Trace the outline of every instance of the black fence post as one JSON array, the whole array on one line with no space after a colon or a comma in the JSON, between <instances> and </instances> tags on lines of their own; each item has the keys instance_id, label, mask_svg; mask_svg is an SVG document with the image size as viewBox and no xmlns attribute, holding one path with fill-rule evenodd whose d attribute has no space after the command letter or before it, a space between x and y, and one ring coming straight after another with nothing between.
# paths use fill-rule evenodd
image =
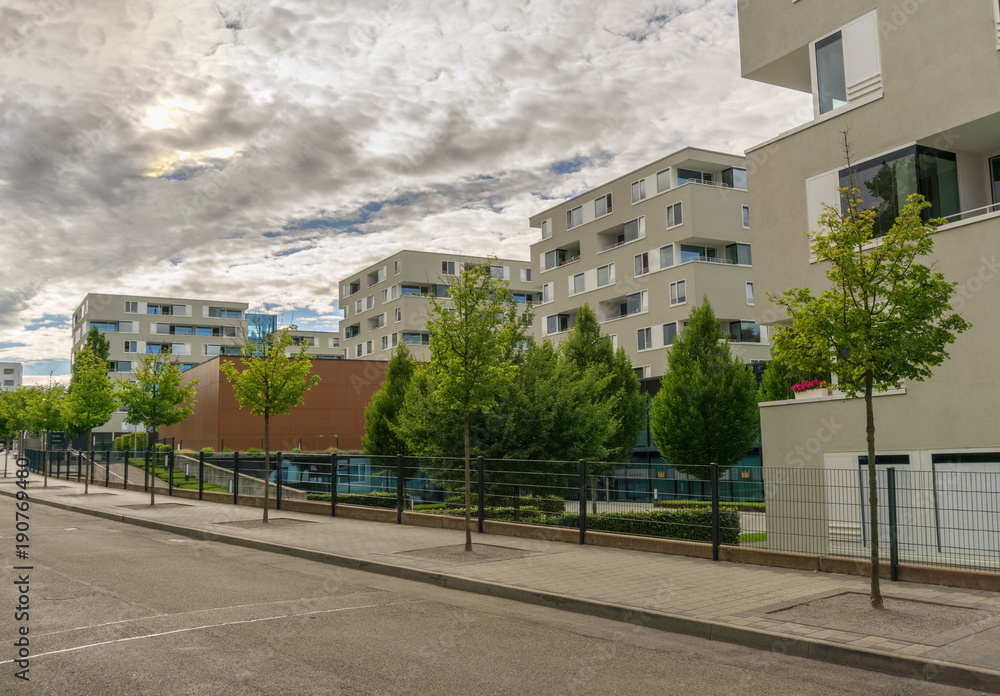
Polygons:
<instances>
[{"instance_id":1,"label":"black fence post","mask_svg":"<svg viewBox=\"0 0 1000 696\"><path fill-rule=\"evenodd\" d=\"M396 507L397 511L397 524L402 524L402 517L404 502L404 487L403 454L397 454L397 487L397 503Z\"/></svg>"},{"instance_id":2,"label":"black fence post","mask_svg":"<svg viewBox=\"0 0 1000 696\"><path fill-rule=\"evenodd\" d=\"M335 453L331 455L331 518L336 516L337 495L339 471L339 456Z\"/></svg>"},{"instance_id":3,"label":"black fence post","mask_svg":"<svg viewBox=\"0 0 1000 696\"><path fill-rule=\"evenodd\" d=\"M83 457L82 450L78 450L77 457L77 482L80 482L81 478L81 471L83 463Z\"/></svg>"},{"instance_id":4,"label":"black fence post","mask_svg":"<svg viewBox=\"0 0 1000 696\"><path fill-rule=\"evenodd\" d=\"M711 488L711 525L712 557L714 561L719 561L719 549L721 538L720 507L719 502L719 471L717 462L710 465Z\"/></svg>"},{"instance_id":5,"label":"black fence post","mask_svg":"<svg viewBox=\"0 0 1000 696\"><path fill-rule=\"evenodd\" d=\"M586 517L587 487L587 464L585 459L579 459L579 474L580 478L579 485L579 542L581 545L585 544L586 532Z\"/></svg>"},{"instance_id":6,"label":"black fence post","mask_svg":"<svg viewBox=\"0 0 1000 696\"><path fill-rule=\"evenodd\" d=\"M204 477L205 455L204 451L199 451L199 472L198 499L202 501L204 490Z\"/></svg>"},{"instance_id":7,"label":"black fence post","mask_svg":"<svg viewBox=\"0 0 1000 696\"><path fill-rule=\"evenodd\" d=\"M173 449L166 455L167 459L168 479L168 496L172 496L173 486L173 481L174 465L175 461L174 456L174 450Z\"/></svg>"},{"instance_id":8,"label":"black fence post","mask_svg":"<svg viewBox=\"0 0 1000 696\"><path fill-rule=\"evenodd\" d=\"M890 554L890 578L893 582L898 580L898 535L897 512L896 477L896 469L890 466L887 470L888 496L889 530Z\"/></svg>"},{"instance_id":9,"label":"black fence post","mask_svg":"<svg viewBox=\"0 0 1000 696\"><path fill-rule=\"evenodd\" d=\"M233 504L238 505L239 472L239 452L237 451L233 453Z\"/></svg>"},{"instance_id":10,"label":"black fence post","mask_svg":"<svg viewBox=\"0 0 1000 696\"><path fill-rule=\"evenodd\" d=\"M110 476L111 454L111 450L107 450L104 452L105 458L105 487L108 488L110 484Z\"/></svg>"},{"instance_id":11,"label":"black fence post","mask_svg":"<svg viewBox=\"0 0 1000 696\"><path fill-rule=\"evenodd\" d=\"M151 453L148 448L145 453L144 481L144 491L148 491L150 483L149 479L150 477L150 469Z\"/></svg>"},{"instance_id":12,"label":"black fence post","mask_svg":"<svg viewBox=\"0 0 1000 696\"><path fill-rule=\"evenodd\" d=\"M127 479L129 463L128 451L124 449L123 454L124 467L123 470L123 490L127 490L128 479Z\"/></svg>"},{"instance_id":13,"label":"black fence post","mask_svg":"<svg viewBox=\"0 0 1000 696\"><path fill-rule=\"evenodd\" d=\"M481 456L477 456L477 470L478 474L477 487L478 511L478 533L482 534L484 531L485 509L485 481L484 458Z\"/></svg>"},{"instance_id":14,"label":"black fence post","mask_svg":"<svg viewBox=\"0 0 1000 696\"><path fill-rule=\"evenodd\" d=\"M282 494L282 460L281 462L282 452L277 452L277 461L276 480L277 484L276 489L276 509L281 510Z\"/></svg>"}]
</instances>

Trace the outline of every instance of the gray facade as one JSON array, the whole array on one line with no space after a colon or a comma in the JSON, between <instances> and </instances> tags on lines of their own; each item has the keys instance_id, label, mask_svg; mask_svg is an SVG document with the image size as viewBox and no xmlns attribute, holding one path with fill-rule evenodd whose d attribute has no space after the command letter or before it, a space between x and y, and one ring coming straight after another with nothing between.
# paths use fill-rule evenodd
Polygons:
<instances>
[{"instance_id":1,"label":"gray facade","mask_svg":"<svg viewBox=\"0 0 1000 696\"><path fill-rule=\"evenodd\" d=\"M667 369L667 350L674 335L682 329L692 309L707 296L726 334L732 335L732 350L746 362L770 358L766 334L754 322L754 270L760 254L751 247L749 210L743 157L688 147L530 217L531 226L540 230L541 240L531 246L531 257L541 301L534 308L536 338L559 342L574 325L577 312L586 303L596 312L603 332L626 351L640 377L660 377Z\"/></svg>"},{"instance_id":2,"label":"gray facade","mask_svg":"<svg viewBox=\"0 0 1000 696\"><path fill-rule=\"evenodd\" d=\"M0 392L7 391L14 391L22 386L23 380L23 367L21 363L15 362L0 362Z\"/></svg>"},{"instance_id":3,"label":"gray facade","mask_svg":"<svg viewBox=\"0 0 1000 696\"><path fill-rule=\"evenodd\" d=\"M813 94L813 120L747 152L751 205L755 214L752 237L758 281L757 321L767 326L787 319L766 301L766 293L807 286L815 292L826 286L824 266L811 261L806 232L815 231L824 204L839 206L837 189L846 168L842 132L848 129L853 161L862 172L874 172L889 164L899 195L922 192L950 222L936 234L934 256L925 260L958 285L952 306L974 325L950 347L951 358L928 381L908 383L875 399L878 453L900 455L906 471L930 475L939 492L973 471L1000 471L1000 378L993 365L998 354L1000 303L1000 222L998 174L1000 145L1000 4L995 0L970 0L957 3L899 3L888 0L844 0L836 2L759 0L739 4L743 76ZM856 468L866 449L863 403L835 394L818 400L770 403L761 407L765 479L781 479L783 469L812 469L818 472ZM850 537L862 544L861 519L837 519L837 507L819 499L808 512L800 507L795 515L816 514L809 551L823 553ZM801 523L784 518L783 500L768 500L768 539L791 549L779 537ZM936 508L940 500L923 500L917 512L933 527L945 512ZM976 455L977 464L962 463L962 455Z\"/></svg>"}]
</instances>

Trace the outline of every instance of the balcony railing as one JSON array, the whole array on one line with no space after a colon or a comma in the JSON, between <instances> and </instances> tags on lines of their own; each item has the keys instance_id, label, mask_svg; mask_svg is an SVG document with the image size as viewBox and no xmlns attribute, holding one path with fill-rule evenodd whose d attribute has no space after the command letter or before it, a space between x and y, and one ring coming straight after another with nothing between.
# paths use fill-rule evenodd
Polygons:
<instances>
[{"instance_id":1,"label":"balcony railing","mask_svg":"<svg viewBox=\"0 0 1000 696\"><path fill-rule=\"evenodd\" d=\"M701 262L733 265L737 265L735 262L724 257L713 257L699 256L697 257L689 257L681 261L679 265L680 265L692 262Z\"/></svg>"},{"instance_id":2,"label":"balcony railing","mask_svg":"<svg viewBox=\"0 0 1000 696\"><path fill-rule=\"evenodd\" d=\"M739 188L729 184L719 181L708 181L701 179L689 179L684 180L683 182L679 182L677 186L679 187L689 183L692 183L721 188L731 189L745 191L745 188Z\"/></svg>"},{"instance_id":3,"label":"balcony railing","mask_svg":"<svg viewBox=\"0 0 1000 696\"><path fill-rule=\"evenodd\" d=\"M613 243L607 246L601 248L597 253L603 253L626 245L644 239L645 235L644 234L635 238Z\"/></svg>"},{"instance_id":4,"label":"balcony railing","mask_svg":"<svg viewBox=\"0 0 1000 696\"><path fill-rule=\"evenodd\" d=\"M969 220L978 217L995 213L1000 212L1000 203L995 203L989 205L958 213L944 217L948 224Z\"/></svg>"}]
</instances>

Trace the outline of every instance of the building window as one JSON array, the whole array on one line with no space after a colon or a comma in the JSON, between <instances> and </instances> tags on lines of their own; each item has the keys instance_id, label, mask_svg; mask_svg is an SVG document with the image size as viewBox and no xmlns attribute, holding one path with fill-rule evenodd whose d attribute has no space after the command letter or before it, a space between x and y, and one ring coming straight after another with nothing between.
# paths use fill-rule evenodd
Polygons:
<instances>
[{"instance_id":1,"label":"building window","mask_svg":"<svg viewBox=\"0 0 1000 696\"><path fill-rule=\"evenodd\" d=\"M347 326L344 331L344 339L352 339L360 334L360 324L354 324L356 325Z\"/></svg>"},{"instance_id":2,"label":"building window","mask_svg":"<svg viewBox=\"0 0 1000 696\"><path fill-rule=\"evenodd\" d=\"M126 301L124 304L124 309L125 313L138 313L138 302L130 301Z\"/></svg>"},{"instance_id":3,"label":"building window","mask_svg":"<svg viewBox=\"0 0 1000 696\"><path fill-rule=\"evenodd\" d=\"M547 283L543 284L542 291L542 302L546 303L550 302L554 300L553 283Z\"/></svg>"},{"instance_id":4,"label":"building window","mask_svg":"<svg viewBox=\"0 0 1000 696\"><path fill-rule=\"evenodd\" d=\"M363 357L363 344L359 343L356 347L356 357L361 358L359 357Z\"/></svg>"},{"instance_id":5,"label":"building window","mask_svg":"<svg viewBox=\"0 0 1000 696\"><path fill-rule=\"evenodd\" d=\"M656 173L657 189L657 193L661 193L670 189L671 187L671 179L670 170L669 168Z\"/></svg>"},{"instance_id":6,"label":"building window","mask_svg":"<svg viewBox=\"0 0 1000 696\"><path fill-rule=\"evenodd\" d=\"M579 258L579 253L574 257L570 257L570 252L566 249L554 249L544 253L544 266L545 270L549 270L576 260Z\"/></svg>"},{"instance_id":7,"label":"building window","mask_svg":"<svg viewBox=\"0 0 1000 696\"><path fill-rule=\"evenodd\" d=\"M402 296L425 295L428 293L428 286L401 285L401 290Z\"/></svg>"},{"instance_id":8,"label":"building window","mask_svg":"<svg viewBox=\"0 0 1000 696\"><path fill-rule=\"evenodd\" d=\"M620 304L620 312L619 316L630 316L636 314L641 313L643 309L643 293L647 291L631 293L625 297L626 301Z\"/></svg>"},{"instance_id":9,"label":"building window","mask_svg":"<svg viewBox=\"0 0 1000 696\"><path fill-rule=\"evenodd\" d=\"M731 341L747 343L760 343L760 328L753 322L745 321L730 322L730 327L729 336Z\"/></svg>"},{"instance_id":10,"label":"building window","mask_svg":"<svg viewBox=\"0 0 1000 696\"><path fill-rule=\"evenodd\" d=\"M995 157L991 158L990 162L992 178L993 198L993 204L1000 204L1000 156Z\"/></svg>"},{"instance_id":11,"label":"building window","mask_svg":"<svg viewBox=\"0 0 1000 696\"><path fill-rule=\"evenodd\" d=\"M365 345L366 347L366 354L369 355L373 352L373 342L372 340L368 340Z\"/></svg>"},{"instance_id":12,"label":"building window","mask_svg":"<svg viewBox=\"0 0 1000 696\"><path fill-rule=\"evenodd\" d=\"M12 368L4 368L3 373L5 375L13 375L14 373L14 369Z\"/></svg>"},{"instance_id":13,"label":"building window","mask_svg":"<svg viewBox=\"0 0 1000 696\"><path fill-rule=\"evenodd\" d=\"M368 297L367 295L365 302L366 310L371 309L374 307L374 295L369 295Z\"/></svg>"},{"instance_id":14,"label":"building window","mask_svg":"<svg viewBox=\"0 0 1000 696\"><path fill-rule=\"evenodd\" d=\"M686 281L682 280L676 282L670 283L670 302L671 306L679 305L686 303Z\"/></svg>"},{"instance_id":15,"label":"building window","mask_svg":"<svg viewBox=\"0 0 1000 696\"><path fill-rule=\"evenodd\" d=\"M678 184L679 186L688 182L699 183L712 183L713 177L711 173L682 168L678 168L677 174Z\"/></svg>"},{"instance_id":16,"label":"building window","mask_svg":"<svg viewBox=\"0 0 1000 696\"><path fill-rule=\"evenodd\" d=\"M669 229L683 224L682 205L680 201L672 205L666 207L667 229Z\"/></svg>"},{"instance_id":17,"label":"building window","mask_svg":"<svg viewBox=\"0 0 1000 696\"><path fill-rule=\"evenodd\" d=\"M541 236L543 240L551 237L551 219L546 219L541 222Z\"/></svg>"},{"instance_id":18,"label":"building window","mask_svg":"<svg viewBox=\"0 0 1000 696\"><path fill-rule=\"evenodd\" d=\"M595 218L610 214L612 211L612 198L610 193L595 199L594 204Z\"/></svg>"},{"instance_id":19,"label":"building window","mask_svg":"<svg viewBox=\"0 0 1000 696\"><path fill-rule=\"evenodd\" d=\"M635 277L638 277L649 273L648 253L646 252L634 256Z\"/></svg>"},{"instance_id":20,"label":"building window","mask_svg":"<svg viewBox=\"0 0 1000 696\"><path fill-rule=\"evenodd\" d=\"M873 230L873 237L883 236L891 228L910 195L920 193L932 206L923 211L924 222L934 218L947 218L960 212L956 154L919 145L908 147L857 165L853 171L847 169L839 171L839 187L852 188L852 182L860 191L859 209L878 209ZM847 201L841 200L841 212L847 215Z\"/></svg>"},{"instance_id":21,"label":"building window","mask_svg":"<svg viewBox=\"0 0 1000 696\"><path fill-rule=\"evenodd\" d=\"M742 209L742 226L748 230L750 226L750 217L749 206L743 204Z\"/></svg>"},{"instance_id":22,"label":"building window","mask_svg":"<svg viewBox=\"0 0 1000 696\"><path fill-rule=\"evenodd\" d=\"M815 43L815 51L817 91L819 103L819 112L822 114L845 105L847 101L847 91L842 33L839 31Z\"/></svg>"},{"instance_id":23,"label":"building window","mask_svg":"<svg viewBox=\"0 0 1000 696\"><path fill-rule=\"evenodd\" d=\"M520 280L523 282L531 282L531 268L522 267L520 270Z\"/></svg>"},{"instance_id":24,"label":"building window","mask_svg":"<svg viewBox=\"0 0 1000 696\"><path fill-rule=\"evenodd\" d=\"M677 322L670 322L663 325L663 342L664 346L671 346L677 334Z\"/></svg>"},{"instance_id":25,"label":"building window","mask_svg":"<svg viewBox=\"0 0 1000 696\"><path fill-rule=\"evenodd\" d=\"M722 177L723 185L729 188L747 190L747 176L746 169L734 167L722 171Z\"/></svg>"},{"instance_id":26,"label":"building window","mask_svg":"<svg viewBox=\"0 0 1000 696\"><path fill-rule=\"evenodd\" d=\"M402 316L401 307L396 307L394 311L394 318L395 322L399 322L402 320Z\"/></svg>"},{"instance_id":27,"label":"building window","mask_svg":"<svg viewBox=\"0 0 1000 696\"><path fill-rule=\"evenodd\" d=\"M456 266L454 261L442 261L441 264L442 268L441 271L442 275L455 276Z\"/></svg>"},{"instance_id":28,"label":"building window","mask_svg":"<svg viewBox=\"0 0 1000 696\"><path fill-rule=\"evenodd\" d=\"M394 275L398 275L401 271L401 260L395 260L394 263Z\"/></svg>"},{"instance_id":29,"label":"building window","mask_svg":"<svg viewBox=\"0 0 1000 696\"><path fill-rule=\"evenodd\" d=\"M613 264L608 264L597 268L597 286L602 287L610 284L612 275L612 268Z\"/></svg>"},{"instance_id":30,"label":"building window","mask_svg":"<svg viewBox=\"0 0 1000 696\"><path fill-rule=\"evenodd\" d=\"M733 264L744 265L752 265L751 248L749 244L738 244L731 244L726 246L726 257L729 262Z\"/></svg>"},{"instance_id":31,"label":"building window","mask_svg":"<svg viewBox=\"0 0 1000 696\"><path fill-rule=\"evenodd\" d=\"M645 179L642 179L631 184L631 191L632 203L634 204L646 198Z\"/></svg>"},{"instance_id":32,"label":"building window","mask_svg":"<svg viewBox=\"0 0 1000 696\"><path fill-rule=\"evenodd\" d=\"M559 314L546 317L546 333L549 335L568 331L569 316L565 314Z\"/></svg>"},{"instance_id":33,"label":"building window","mask_svg":"<svg viewBox=\"0 0 1000 696\"><path fill-rule=\"evenodd\" d=\"M571 210L567 211L567 229L571 229L582 224L583 222L583 209L581 205Z\"/></svg>"},{"instance_id":34,"label":"building window","mask_svg":"<svg viewBox=\"0 0 1000 696\"><path fill-rule=\"evenodd\" d=\"M106 333L113 333L118 331L118 326L117 322L108 322L90 321L90 328L96 328L100 331Z\"/></svg>"},{"instance_id":35,"label":"building window","mask_svg":"<svg viewBox=\"0 0 1000 696\"><path fill-rule=\"evenodd\" d=\"M429 345L429 334L425 333L409 332L403 332L402 337L403 343L407 345L422 345L426 346Z\"/></svg>"},{"instance_id":36,"label":"building window","mask_svg":"<svg viewBox=\"0 0 1000 696\"><path fill-rule=\"evenodd\" d=\"M356 281L344 286L343 295L345 299L350 296L359 292L360 288L360 281Z\"/></svg>"},{"instance_id":37,"label":"building window","mask_svg":"<svg viewBox=\"0 0 1000 696\"><path fill-rule=\"evenodd\" d=\"M680 244L681 259L681 263L686 263L692 261L701 261L712 262L716 260L717 252L716 248L711 248L695 245Z\"/></svg>"},{"instance_id":38,"label":"building window","mask_svg":"<svg viewBox=\"0 0 1000 696\"><path fill-rule=\"evenodd\" d=\"M383 350L387 350L389 343L388 345L389 336L384 334L381 338L381 349Z\"/></svg>"},{"instance_id":39,"label":"building window","mask_svg":"<svg viewBox=\"0 0 1000 696\"><path fill-rule=\"evenodd\" d=\"M6 378L3 382L3 386L6 387L13 387L14 385L14 379L6 380Z\"/></svg>"},{"instance_id":40,"label":"building window","mask_svg":"<svg viewBox=\"0 0 1000 696\"><path fill-rule=\"evenodd\" d=\"M498 279L504 279L504 267L499 265L491 265L490 270L491 276Z\"/></svg>"},{"instance_id":41,"label":"building window","mask_svg":"<svg viewBox=\"0 0 1000 696\"><path fill-rule=\"evenodd\" d=\"M746 284L746 297L747 305L754 306L754 299L753 282L748 281Z\"/></svg>"},{"instance_id":42,"label":"building window","mask_svg":"<svg viewBox=\"0 0 1000 696\"><path fill-rule=\"evenodd\" d=\"M391 336L391 346L394 348L398 346L398 333L394 332Z\"/></svg>"},{"instance_id":43,"label":"building window","mask_svg":"<svg viewBox=\"0 0 1000 696\"><path fill-rule=\"evenodd\" d=\"M671 267L674 263L673 256L673 245L671 244L660 248L660 269Z\"/></svg>"},{"instance_id":44,"label":"building window","mask_svg":"<svg viewBox=\"0 0 1000 696\"><path fill-rule=\"evenodd\" d=\"M653 347L651 337L651 328L647 327L637 331L637 336L638 350L642 351Z\"/></svg>"},{"instance_id":45,"label":"building window","mask_svg":"<svg viewBox=\"0 0 1000 696\"><path fill-rule=\"evenodd\" d=\"M216 307L209 307L209 317L228 319L242 319L242 310L237 310L227 309ZM147 307L147 313L154 314L159 314L160 312L149 312L149 307ZM162 312L165 313L170 313L168 312Z\"/></svg>"},{"instance_id":46,"label":"building window","mask_svg":"<svg viewBox=\"0 0 1000 696\"><path fill-rule=\"evenodd\" d=\"M138 346L137 341L123 341L123 352L128 353L138 353Z\"/></svg>"},{"instance_id":47,"label":"building window","mask_svg":"<svg viewBox=\"0 0 1000 696\"><path fill-rule=\"evenodd\" d=\"M364 304L362 299L360 299L356 301L355 306L355 314L358 314L364 311Z\"/></svg>"},{"instance_id":48,"label":"building window","mask_svg":"<svg viewBox=\"0 0 1000 696\"><path fill-rule=\"evenodd\" d=\"M573 282L573 293L576 294L581 293L585 291L585 278L583 273L573 275L572 284Z\"/></svg>"},{"instance_id":49,"label":"building window","mask_svg":"<svg viewBox=\"0 0 1000 696\"><path fill-rule=\"evenodd\" d=\"M617 351L618 347L618 335L613 333L610 337L611 339L613 350Z\"/></svg>"}]
</instances>

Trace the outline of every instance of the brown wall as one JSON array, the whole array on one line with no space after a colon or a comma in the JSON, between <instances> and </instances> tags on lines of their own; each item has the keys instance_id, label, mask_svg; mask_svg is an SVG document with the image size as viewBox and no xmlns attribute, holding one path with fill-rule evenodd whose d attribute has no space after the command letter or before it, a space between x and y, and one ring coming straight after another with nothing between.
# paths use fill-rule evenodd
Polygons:
<instances>
[{"instance_id":1,"label":"brown wall","mask_svg":"<svg viewBox=\"0 0 1000 696\"><path fill-rule=\"evenodd\" d=\"M360 449L364 426L364 408L383 383L387 363L379 361L312 360L312 374L320 375L320 382L306 393L302 405L293 408L289 414L270 418L271 451L291 450L301 442L303 450L323 450L333 447L344 449ZM219 357L189 370L184 374L185 382L198 378L195 412L187 420L178 425L162 429L161 437L174 437L184 448L197 450L206 447L245 450L251 447L260 447L264 434L263 416L251 416L249 409L240 409L235 399L233 388L220 372L220 360L240 360L236 358Z\"/></svg>"}]
</instances>

